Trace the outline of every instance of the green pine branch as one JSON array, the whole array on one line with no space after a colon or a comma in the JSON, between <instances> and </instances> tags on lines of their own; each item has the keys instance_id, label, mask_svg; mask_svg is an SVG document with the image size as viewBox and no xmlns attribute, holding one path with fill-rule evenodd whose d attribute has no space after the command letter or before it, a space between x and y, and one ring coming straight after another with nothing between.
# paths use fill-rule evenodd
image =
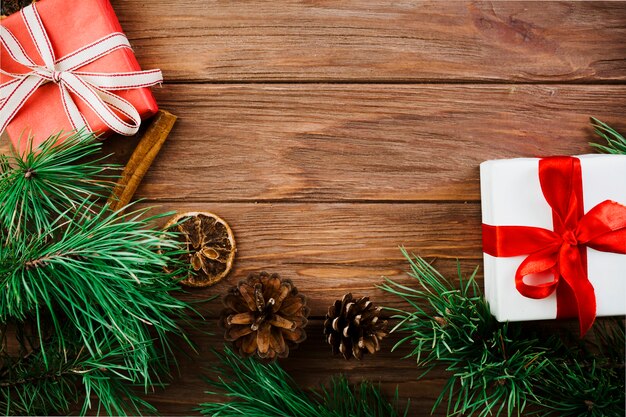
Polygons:
<instances>
[{"instance_id":1,"label":"green pine branch","mask_svg":"<svg viewBox=\"0 0 626 417\"><path fill-rule=\"evenodd\" d=\"M459 270L458 287L444 277L431 265L420 257L411 256L403 249L403 253L409 262L415 286L402 285L389 279L380 288L400 297L409 305L410 309L394 309L398 323L393 330L407 335L395 345L409 344L414 347L410 354L424 370L420 378L437 365L445 367L450 376L433 407L433 412L442 402L447 404L447 415L506 416L535 414L540 415L579 416L624 416L624 402L623 355L619 357L624 341L623 323L596 326L601 347L592 348L591 343L567 345L567 338L556 335L542 337L524 329L520 323L499 323L493 318L474 278L476 271L466 280Z\"/></svg>"},{"instance_id":2,"label":"green pine branch","mask_svg":"<svg viewBox=\"0 0 626 417\"><path fill-rule=\"evenodd\" d=\"M434 411L447 397L447 414L452 415L466 413L481 416L506 414L511 415L517 410L523 410L528 401L533 398L532 383L533 379L547 362L546 349L535 349L536 340L523 338L508 325L499 325L491 314L474 279L476 271L466 280L459 274L460 288L456 289L453 285L426 261L418 257L412 258L403 250L411 268L410 276L416 280L416 288L412 288L387 280L381 289L399 296L411 306L411 311L395 310L400 321L393 330L409 333L394 348L407 342L414 347L410 355L415 357L419 366L429 370L436 364L442 365L452 374L433 407Z\"/></svg>"},{"instance_id":3,"label":"green pine branch","mask_svg":"<svg viewBox=\"0 0 626 417\"><path fill-rule=\"evenodd\" d=\"M67 345L64 351L52 350L44 360L41 346L24 343L18 336L13 341L19 345L20 355L12 356L4 348L0 354L0 373L2 377L0 384L0 409L6 415L29 415L59 413L68 413L74 405L82 399L82 415L90 408L102 409L109 415L141 414L142 411L152 413L157 411L141 398L138 391L131 388L133 380L131 374L137 370L132 368L135 364L126 363L121 359L128 354L129 346L124 347L107 340L100 341L99 351L104 353L97 355L91 355L79 344ZM65 339L76 341L81 340L71 334L76 331L70 326L64 326ZM22 330L17 333L23 333L23 324L18 322L11 326ZM3 326L2 338L7 338L7 326ZM94 394L97 404L92 404L91 394ZM42 366L43 362L49 365Z\"/></svg>"},{"instance_id":4,"label":"green pine branch","mask_svg":"<svg viewBox=\"0 0 626 417\"><path fill-rule=\"evenodd\" d=\"M399 407L397 391L394 398L389 402L376 386L366 380L355 386L351 385L345 377L339 376L331 380L329 386L313 391L306 391L299 388L290 376L276 363L262 363L253 358L242 358L226 347L223 354L216 353L222 365L213 369L215 378L207 381L215 390L206 393L213 396L228 397L227 401L217 400L200 404L199 410L202 414L218 417L240 416L253 417L280 416L287 417L394 417L408 416L408 407L402 412Z\"/></svg>"},{"instance_id":5,"label":"green pine branch","mask_svg":"<svg viewBox=\"0 0 626 417\"><path fill-rule=\"evenodd\" d=\"M562 344L554 348L554 358L542 374L535 387L542 407L538 414L545 416L594 416L621 417L626 415L625 404L626 400L624 367L626 358L624 351L626 344L623 319L597 319L593 329L592 337L578 343Z\"/></svg>"},{"instance_id":6,"label":"green pine branch","mask_svg":"<svg viewBox=\"0 0 626 417\"><path fill-rule=\"evenodd\" d=\"M61 141L61 134L51 136L36 149L32 149L32 140L28 152L20 154L13 147L10 154L0 156L0 223L8 236L21 232L32 234L41 234L50 229L59 217L67 219L73 215L81 202L87 198L103 197L109 194L113 184L112 173L120 169L116 166L104 163L106 156L95 158L101 152L101 143L89 132L82 130L70 135Z\"/></svg>"},{"instance_id":7,"label":"green pine branch","mask_svg":"<svg viewBox=\"0 0 626 417\"><path fill-rule=\"evenodd\" d=\"M83 398L82 414L92 407L106 414L139 414L142 410L155 411L134 393L133 387L140 386L145 393L163 384L175 362L172 338L177 337L189 343L181 327L192 310L188 303L178 300L174 295L179 289L177 277L184 266L179 263L180 248L175 235L155 228L152 223L160 216L147 217L145 210L134 211L127 207L114 213L103 203L111 187L110 166L97 156L102 146L93 135L78 131L57 145L60 136L52 136L40 146L21 155L15 153L0 160L0 287L0 324L14 323L34 329L26 340L22 331L16 341L20 347L18 356L6 354L12 342L6 337L2 338L3 369L0 373L0 383L4 396L0 404L9 414L64 413L69 405ZM97 397L97 405L91 405L91 395Z\"/></svg>"},{"instance_id":8,"label":"green pine branch","mask_svg":"<svg viewBox=\"0 0 626 417\"><path fill-rule=\"evenodd\" d=\"M165 265L176 265L176 243L162 231L149 229L146 224L154 218L140 219L141 211L122 217L105 209L98 209L91 203L83 202L74 218L53 226L45 235L47 239L37 237L9 240L0 249L0 283L6 290L0 297L0 320L11 318L23 319L33 311L46 312L55 318L58 311L76 326L87 349L95 355L97 342L102 338L112 338L123 344L140 344L153 338L152 331L165 343L164 334L177 330L176 315L188 306L175 298L169 293L178 289L174 275L164 271ZM135 358L139 360L146 354L140 349L135 349ZM55 319L52 324L58 329L60 321Z\"/></svg>"},{"instance_id":9,"label":"green pine branch","mask_svg":"<svg viewBox=\"0 0 626 417\"><path fill-rule=\"evenodd\" d=\"M599 152L611 154L619 154L626 155L626 138L614 129L605 123L591 116L591 122L595 132L598 135L607 143L605 144L591 143L590 145L598 150Z\"/></svg>"}]
</instances>

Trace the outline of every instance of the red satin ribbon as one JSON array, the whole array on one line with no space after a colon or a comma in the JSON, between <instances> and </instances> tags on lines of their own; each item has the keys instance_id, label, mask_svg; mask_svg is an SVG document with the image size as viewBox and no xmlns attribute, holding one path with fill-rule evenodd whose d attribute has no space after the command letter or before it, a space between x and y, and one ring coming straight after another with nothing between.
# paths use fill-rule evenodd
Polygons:
<instances>
[{"instance_id":1,"label":"red satin ribbon","mask_svg":"<svg viewBox=\"0 0 626 417\"><path fill-rule=\"evenodd\" d=\"M626 254L626 206L607 199L584 214L582 180L580 160L574 157L550 157L539 160L539 176L543 195L552 209L553 230L522 226L495 226L483 224L483 249L485 253L498 257L527 256L517 269L515 277L516 288L524 296L536 299L546 298L557 290L557 317L579 316L581 338L590 329L596 317L596 302L594 289L587 276L587 247L606 252ZM523 277L543 272L552 272L553 281L541 284L527 284Z\"/></svg>"}]
</instances>

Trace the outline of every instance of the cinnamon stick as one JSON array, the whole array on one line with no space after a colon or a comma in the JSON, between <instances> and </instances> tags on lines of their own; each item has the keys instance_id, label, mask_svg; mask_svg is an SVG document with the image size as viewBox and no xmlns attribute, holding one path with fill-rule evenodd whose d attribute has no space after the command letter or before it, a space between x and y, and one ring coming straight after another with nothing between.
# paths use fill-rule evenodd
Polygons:
<instances>
[{"instance_id":1,"label":"cinnamon stick","mask_svg":"<svg viewBox=\"0 0 626 417\"><path fill-rule=\"evenodd\" d=\"M125 206L130 202L143 178L155 158L158 154L177 118L178 117L164 110L159 110L133 152L108 200L108 204L112 210L118 210Z\"/></svg>"}]
</instances>

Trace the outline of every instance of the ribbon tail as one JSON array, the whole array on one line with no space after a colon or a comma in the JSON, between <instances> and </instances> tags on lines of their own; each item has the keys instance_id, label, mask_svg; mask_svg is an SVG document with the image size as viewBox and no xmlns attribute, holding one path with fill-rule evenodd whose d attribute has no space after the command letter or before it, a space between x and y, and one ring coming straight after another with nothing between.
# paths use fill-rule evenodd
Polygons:
<instances>
[{"instance_id":1,"label":"ribbon tail","mask_svg":"<svg viewBox=\"0 0 626 417\"><path fill-rule=\"evenodd\" d=\"M125 126L128 129L126 135L133 135L137 132L141 123L141 117L135 107L128 101L114 94L104 90L96 89L101 100L109 106L112 107L130 120L131 123L126 123Z\"/></svg>"},{"instance_id":2,"label":"ribbon tail","mask_svg":"<svg viewBox=\"0 0 626 417\"><path fill-rule=\"evenodd\" d=\"M64 84L59 84L60 88L62 103L69 120L74 130L79 130L83 128L87 128L91 133L91 129L88 124L84 117L77 107L68 90Z\"/></svg>"},{"instance_id":3,"label":"ribbon tail","mask_svg":"<svg viewBox=\"0 0 626 417\"><path fill-rule=\"evenodd\" d=\"M582 256L578 247L567 245L561 248L559 256L559 262L561 270L561 276L571 288L576 300L581 338L584 336L594 323L596 315L596 302L595 291L592 284L589 280L583 264Z\"/></svg>"},{"instance_id":4,"label":"ribbon tail","mask_svg":"<svg viewBox=\"0 0 626 417\"><path fill-rule=\"evenodd\" d=\"M595 321L596 313L596 301L594 289L589 280L585 280L575 292L578 308L580 332L581 339L589 330Z\"/></svg>"},{"instance_id":5,"label":"ribbon tail","mask_svg":"<svg viewBox=\"0 0 626 417\"><path fill-rule=\"evenodd\" d=\"M0 85L0 103L4 102L9 96L17 87L17 83L18 85L20 81L22 81L24 77L20 77L6 82Z\"/></svg>"}]
</instances>

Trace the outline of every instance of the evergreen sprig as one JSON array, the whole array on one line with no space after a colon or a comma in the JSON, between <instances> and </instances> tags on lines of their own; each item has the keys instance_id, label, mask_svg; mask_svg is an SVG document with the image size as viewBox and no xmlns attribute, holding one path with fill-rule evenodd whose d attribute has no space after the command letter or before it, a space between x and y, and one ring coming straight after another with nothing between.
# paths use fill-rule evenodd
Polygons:
<instances>
[{"instance_id":1,"label":"evergreen sprig","mask_svg":"<svg viewBox=\"0 0 626 417\"><path fill-rule=\"evenodd\" d=\"M393 349L406 342L414 346L410 355L416 358L418 365L425 368L423 376L437 365L442 365L451 375L433 407L433 412L442 402L447 401L447 415L490 416L508 415L615 416L624 416L624 367L623 346L625 342L622 320L595 327L599 346L594 346L591 342L567 344L567 337L552 335L545 337L526 330L520 323L499 323L493 318L474 278L476 271L466 280L458 270L458 288L421 257L410 256L403 248L403 255L408 259L415 288L400 284L388 279L381 289L400 297L409 305L410 309L393 309L399 322L393 330L408 333Z\"/></svg>"},{"instance_id":2,"label":"evergreen sprig","mask_svg":"<svg viewBox=\"0 0 626 417\"><path fill-rule=\"evenodd\" d=\"M593 117L591 117L592 126L596 134L606 141L606 144L591 143L591 146L603 153L626 155L626 138L607 124Z\"/></svg>"},{"instance_id":3,"label":"evergreen sprig","mask_svg":"<svg viewBox=\"0 0 626 417\"><path fill-rule=\"evenodd\" d=\"M31 234L42 234L61 218L70 218L85 198L102 197L110 192L113 185L112 174L118 167L104 162L106 156L94 158L101 150L101 143L85 130L81 130L63 138L61 133L51 136L34 150L30 139L27 151L21 154L13 147L9 155L0 155L0 221L6 234L10 237L19 232Z\"/></svg>"},{"instance_id":4,"label":"evergreen sprig","mask_svg":"<svg viewBox=\"0 0 626 417\"><path fill-rule=\"evenodd\" d=\"M47 239L36 237L9 240L0 249L0 283L5 290L0 297L0 320L11 318L23 320L36 310L36 322L41 334L43 325L40 318L45 314L53 318L52 323L60 336L62 323L58 316L70 321L78 331L85 348L94 355L102 353L97 349L101 339L112 339L121 344L136 347L130 351L132 362L144 363L156 353L149 350L153 343L145 343L157 337L162 345L168 346L166 334L178 330L176 316L187 308L187 304L175 298L169 293L177 289L175 274L163 271L166 264L171 267L177 263L169 253L176 249L176 243L161 231L147 228L147 223L155 218L140 219L141 211L122 217L118 213L95 208L93 203L83 202L74 218L53 226L46 235ZM65 338L59 337L60 349L65 349ZM141 376L147 378L149 372L141 370ZM44 350L41 358L47 359Z\"/></svg>"},{"instance_id":5,"label":"evergreen sprig","mask_svg":"<svg viewBox=\"0 0 626 417\"><path fill-rule=\"evenodd\" d=\"M157 411L139 396L139 391L132 389L133 379L129 376L139 370L133 368L136 364L119 360L129 354L130 346L123 346L105 339L100 340L98 348L100 354L92 355L79 343L81 337L71 334L76 331L70 326L64 326L63 333L67 341L65 350L51 350L44 359L41 347L35 342L36 338L31 335L28 345L22 338L17 338L21 355L13 357L4 348L0 354L2 378L0 385L0 409L4 415L30 415L56 413L67 414L76 403L83 399L81 414L85 414L92 406L91 399L92 394L98 399L97 412L103 411L108 415L140 414L144 412L153 413ZM4 325L0 332L6 338L10 328L23 334L23 323L17 322L8 326Z\"/></svg>"},{"instance_id":6,"label":"evergreen sprig","mask_svg":"<svg viewBox=\"0 0 626 417\"><path fill-rule=\"evenodd\" d=\"M366 381L354 386L343 376L334 377L328 386L312 391L306 391L298 387L291 377L276 363L262 363L253 358L242 358L228 348L222 353L216 353L221 363L212 370L216 378L207 381L216 391L206 392L211 395L228 397L229 401L206 402L200 405L199 411L204 414L216 417L233 417L237 416L256 417L386 417L408 416L408 407L402 411L398 405L398 396L397 392L391 401L387 400L376 385Z\"/></svg>"},{"instance_id":7,"label":"evergreen sprig","mask_svg":"<svg viewBox=\"0 0 626 417\"><path fill-rule=\"evenodd\" d=\"M174 363L172 337L177 336L188 342L181 327L191 309L188 304L174 297L180 265L178 244L174 235L155 228L151 224L157 217L148 217L145 211L125 207L113 213L103 201L111 186L107 171L112 167L96 156L101 150L101 143L91 134L78 132L59 142L60 136L52 136L37 148L20 155L15 152L1 161L0 168L0 287L0 324L33 327L27 345L22 330L13 337L7 332L2 334L0 384L4 397L0 404L9 414L64 413L69 405L83 398L82 414L93 408L111 415L138 414L143 410L154 411L131 388L142 386L144 393L162 384ZM15 344L19 345L18 354L9 353ZM91 404L91 396L96 396L97 404Z\"/></svg>"},{"instance_id":8,"label":"evergreen sprig","mask_svg":"<svg viewBox=\"0 0 626 417\"><path fill-rule=\"evenodd\" d=\"M559 416L567 417L588 416L592 417L609 416L620 417L626 415L625 404L625 353L626 339L623 319L597 319L593 329L593 338L589 338L582 342L564 344L559 341L553 348L554 358L542 373L541 378L535 386L542 408L539 414L546 416Z\"/></svg>"}]
</instances>

